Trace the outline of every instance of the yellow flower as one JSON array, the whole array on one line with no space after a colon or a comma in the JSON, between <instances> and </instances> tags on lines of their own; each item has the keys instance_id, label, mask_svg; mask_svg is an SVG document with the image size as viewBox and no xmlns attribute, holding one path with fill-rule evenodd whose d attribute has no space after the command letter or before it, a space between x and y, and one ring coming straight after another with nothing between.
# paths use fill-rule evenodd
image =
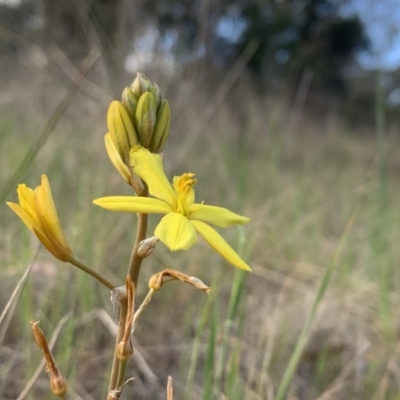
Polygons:
<instances>
[{"instance_id":1,"label":"yellow flower","mask_svg":"<svg viewBox=\"0 0 400 400\"><path fill-rule=\"evenodd\" d=\"M147 214L165 214L156 228L154 234L158 238L172 250L188 250L197 240L197 233L201 235L210 246L236 267L250 271L250 268L219 234L218 232L208 225L210 223L224 228L234 224L246 224L250 219L234 213L224 208L196 203L193 185L197 182L192 173L186 173L181 176L174 177L172 186L169 182L163 170L162 160L159 155L153 154L143 147L134 146L130 154L130 161L135 173L147 184L151 195L156 198L124 196L105 197L94 200L94 204L113 211L132 212Z\"/></svg>"},{"instance_id":2,"label":"yellow flower","mask_svg":"<svg viewBox=\"0 0 400 400\"><path fill-rule=\"evenodd\" d=\"M107 133L104 138L105 140L105 145L107 153L111 161L114 166L118 171L125 181L129 184L131 184L131 176L130 172L128 168L124 163L119 153L112 140L110 133Z\"/></svg>"},{"instance_id":3,"label":"yellow flower","mask_svg":"<svg viewBox=\"0 0 400 400\"><path fill-rule=\"evenodd\" d=\"M19 185L17 191L20 204L8 202L6 203L36 235L49 252L53 254L59 260L66 262L72 259L73 254L63 233L55 207L52 196L47 176L42 174L41 183L35 190L27 187L24 183Z\"/></svg>"}]
</instances>

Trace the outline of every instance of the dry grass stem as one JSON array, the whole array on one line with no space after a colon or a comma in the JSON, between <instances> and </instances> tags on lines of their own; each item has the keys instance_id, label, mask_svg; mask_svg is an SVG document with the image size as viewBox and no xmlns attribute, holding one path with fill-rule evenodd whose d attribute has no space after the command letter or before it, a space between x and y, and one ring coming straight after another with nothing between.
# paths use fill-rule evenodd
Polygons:
<instances>
[{"instance_id":1,"label":"dry grass stem","mask_svg":"<svg viewBox=\"0 0 400 400\"><path fill-rule=\"evenodd\" d=\"M32 265L32 264L28 266L28 267L18 282L12 293L3 310L0 316L0 325L1 327L3 321L15 298L17 297L19 290L25 281L31 269Z\"/></svg>"},{"instance_id":2,"label":"dry grass stem","mask_svg":"<svg viewBox=\"0 0 400 400\"><path fill-rule=\"evenodd\" d=\"M0 345L2 344L12 317L15 309L18 303L17 299L18 299L22 291L20 291L21 288L26 281L26 279L30 271L33 264L30 264L18 282L6 304L4 308L0 317Z\"/></svg>"},{"instance_id":3,"label":"dry grass stem","mask_svg":"<svg viewBox=\"0 0 400 400\"><path fill-rule=\"evenodd\" d=\"M150 289L150 290L135 313L133 317L133 321L131 329L131 335L132 335L136 328L138 324L141 315L144 310L150 302L152 300L154 293L155 295L155 291L154 289Z\"/></svg>"},{"instance_id":4,"label":"dry grass stem","mask_svg":"<svg viewBox=\"0 0 400 400\"><path fill-rule=\"evenodd\" d=\"M170 376L168 376L167 389L167 400L173 400L173 378Z\"/></svg>"}]
</instances>

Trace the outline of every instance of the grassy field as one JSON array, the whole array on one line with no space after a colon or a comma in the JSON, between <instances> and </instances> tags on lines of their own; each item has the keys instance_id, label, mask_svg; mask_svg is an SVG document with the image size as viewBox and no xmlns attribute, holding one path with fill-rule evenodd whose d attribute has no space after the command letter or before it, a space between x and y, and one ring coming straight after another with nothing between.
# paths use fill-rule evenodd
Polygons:
<instances>
[{"instance_id":1,"label":"grassy field","mask_svg":"<svg viewBox=\"0 0 400 400\"><path fill-rule=\"evenodd\" d=\"M145 296L149 277L164 268L175 268L203 280L214 288L211 297L176 282L162 288L144 314L135 334L135 355L126 376L137 378L126 386L123 398L164 399L168 374L174 378L175 399L255 399L400 399L400 299L399 295L400 279L400 207L400 150L395 128L379 136L374 128L350 128L334 111L327 118L308 112L300 114L278 99L262 99L244 92L243 110L237 110L225 99L206 120L203 113L210 98L194 100L171 92L173 118L171 138L163 157L169 177L189 171L197 173L196 200L227 207L252 219L243 229L230 228L222 233L253 268L252 275L236 271L200 240L189 252L170 253L161 243L142 267L138 298ZM71 399L99 399L105 397L114 344L115 322L108 291L76 269L51 257L3 202L0 211L1 288L0 306L3 310L23 272L32 264L30 275L0 326L0 398L15 400L28 384L42 358L33 341L28 320L36 319L49 338L63 320L53 349L61 371L68 377ZM42 173L48 174L59 215L67 237L77 257L113 281L123 283L135 230L135 216L108 212L92 205L94 197L131 193L107 158L103 145L106 105L83 92L79 94L29 166L20 175L20 180L35 188ZM49 116L66 92L54 82L37 85L31 81L25 89L27 96L3 102L0 111L0 191L37 140ZM50 398L47 376L43 370L25 399ZM149 233L160 218L151 217ZM14 188L5 199L16 201Z\"/></svg>"}]
</instances>

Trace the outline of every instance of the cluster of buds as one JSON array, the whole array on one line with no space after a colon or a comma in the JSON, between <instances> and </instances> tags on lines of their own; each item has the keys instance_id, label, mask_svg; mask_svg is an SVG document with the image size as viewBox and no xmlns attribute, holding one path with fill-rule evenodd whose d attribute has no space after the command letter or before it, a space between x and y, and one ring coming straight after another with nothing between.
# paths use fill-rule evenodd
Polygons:
<instances>
[{"instance_id":1,"label":"cluster of buds","mask_svg":"<svg viewBox=\"0 0 400 400\"><path fill-rule=\"evenodd\" d=\"M160 90L157 84L152 84L148 78L142 73L138 73L130 87L126 87L122 94L122 102L114 101L109 106L107 117L107 123L109 131L105 136L105 143L107 152L111 161L126 181L131 184L131 174L129 168L129 152L132 147L136 145L140 145L146 148L153 153L160 153L162 150L169 136L171 114L169 104L167 100L162 98Z\"/></svg>"}]
</instances>

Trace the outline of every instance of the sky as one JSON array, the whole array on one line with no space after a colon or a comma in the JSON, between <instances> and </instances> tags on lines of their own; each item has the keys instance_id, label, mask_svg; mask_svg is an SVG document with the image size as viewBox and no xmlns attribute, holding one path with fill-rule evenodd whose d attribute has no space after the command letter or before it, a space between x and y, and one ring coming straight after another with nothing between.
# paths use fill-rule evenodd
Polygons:
<instances>
[{"instance_id":1,"label":"sky","mask_svg":"<svg viewBox=\"0 0 400 400\"><path fill-rule=\"evenodd\" d=\"M361 52L358 56L358 60L364 69L373 69L377 68L387 70L394 70L400 67L400 0L353 0L340 7L340 11L341 15L349 17L355 15L359 16L363 24L367 35L370 41L370 50Z\"/></svg>"}]
</instances>

